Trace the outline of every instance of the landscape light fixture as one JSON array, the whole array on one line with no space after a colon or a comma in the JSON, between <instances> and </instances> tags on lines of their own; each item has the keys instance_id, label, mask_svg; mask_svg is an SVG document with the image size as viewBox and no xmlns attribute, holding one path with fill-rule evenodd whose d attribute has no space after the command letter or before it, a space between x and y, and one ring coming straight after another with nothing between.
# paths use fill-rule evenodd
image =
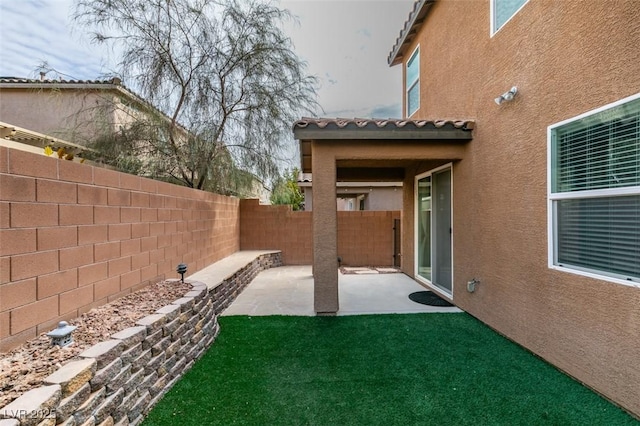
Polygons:
<instances>
[{"instance_id":1,"label":"landscape light fixture","mask_svg":"<svg viewBox=\"0 0 640 426\"><path fill-rule=\"evenodd\" d=\"M65 321L60 321L58 327L47 334L52 340L52 345L56 345L60 347L64 347L70 345L73 341L72 332L78 327L70 325Z\"/></svg>"},{"instance_id":2,"label":"landscape light fixture","mask_svg":"<svg viewBox=\"0 0 640 426\"><path fill-rule=\"evenodd\" d=\"M184 275L187 271L187 264L183 263L180 263L176 268L176 272L180 274L181 276L181 282L184 283Z\"/></svg>"},{"instance_id":3,"label":"landscape light fixture","mask_svg":"<svg viewBox=\"0 0 640 426\"><path fill-rule=\"evenodd\" d=\"M518 92L517 86L513 86L510 90L504 93L498 97L494 99L494 100L497 105L501 105L504 101L512 101Z\"/></svg>"}]
</instances>

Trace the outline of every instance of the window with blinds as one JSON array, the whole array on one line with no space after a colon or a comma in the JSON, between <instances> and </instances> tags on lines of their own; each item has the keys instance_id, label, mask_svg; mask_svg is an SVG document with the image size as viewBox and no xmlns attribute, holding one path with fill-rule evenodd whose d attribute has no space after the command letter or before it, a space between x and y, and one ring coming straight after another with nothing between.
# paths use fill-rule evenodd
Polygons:
<instances>
[{"instance_id":1,"label":"window with blinds","mask_svg":"<svg viewBox=\"0 0 640 426\"><path fill-rule=\"evenodd\" d=\"M493 35L523 7L528 0L492 0L491 5L492 26L492 30L491 34Z\"/></svg>"},{"instance_id":2,"label":"window with blinds","mask_svg":"<svg viewBox=\"0 0 640 426\"><path fill-rule=\"evenodd\" d=\"M629 282L640 282L640 94L622 102L576 119L550 127L550 150L551 170L550 199L552 215L553 265L611 277Z\"/></svg>"}]
</instances>

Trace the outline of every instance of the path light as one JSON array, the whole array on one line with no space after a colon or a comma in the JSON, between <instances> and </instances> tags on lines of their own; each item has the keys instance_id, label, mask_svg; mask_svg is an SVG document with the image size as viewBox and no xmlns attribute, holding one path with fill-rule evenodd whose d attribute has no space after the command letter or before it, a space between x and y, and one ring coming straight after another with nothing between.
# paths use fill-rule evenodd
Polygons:
<instances>
[{"instance_id":1,"label":"path light","mask_svg":"<svg viewBox=\"0 0 640 426\"><path fill-rule=\"evenodd\" d=\"M180 274L181 274L181 280L183 284L184 282L184 275L187 271L187 264L183 263L180 263L176 268L176 272Z\"/></svg>"},{"instance_id":2,"label":"path light","mask_svg":"<svg viewBox=\"0 0 640 426\"><path fill-rule=\"evenodd\" d=\"M66 321L61 321L58 325L58 327L46 335L52 338L52 345L56 345L62 347L70 345L73 341L72 332L78 327L69 325Z\"/></svg>"}]
</instances>

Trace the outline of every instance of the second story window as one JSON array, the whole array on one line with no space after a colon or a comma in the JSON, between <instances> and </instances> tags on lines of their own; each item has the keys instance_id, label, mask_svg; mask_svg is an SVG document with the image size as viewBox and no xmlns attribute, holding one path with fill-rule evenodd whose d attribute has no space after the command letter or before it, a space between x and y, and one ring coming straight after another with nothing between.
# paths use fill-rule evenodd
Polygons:
<instances>
[{"instance_id":1,"label":"second story window","mask_svg":"<svg viewBox=\"0 0 640 426\"><path fill-rule=\"evenodd\" d=\"M493 35L523 7L528 0L491 0L491 34Z\"/></svg>"},{"instance_id":2,"label":"second story window","mask_svg":"<svg viewBox=\"0 0 640 426\"><path fill-rule=\"evenodd\" d=\"M407 116L411 116L420 106L420 86L419 82L420 78L420 57L419 46L411 56L406 66L406 98Z\"/></svg>"}]
</instances>

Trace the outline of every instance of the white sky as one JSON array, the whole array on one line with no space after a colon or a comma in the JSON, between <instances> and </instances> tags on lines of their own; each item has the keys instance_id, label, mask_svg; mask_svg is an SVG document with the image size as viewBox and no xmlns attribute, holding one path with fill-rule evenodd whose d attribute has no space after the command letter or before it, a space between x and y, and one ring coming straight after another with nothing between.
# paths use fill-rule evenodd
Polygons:
<instances>
[{"instance_id":1,"label":"white sky","mask_svg":"<svg viewBox=\"0 0 640 426\"><path fill-rule=\"evenodd\" d=\"M388 67L386 59L412 7L413 0L281 0L280 7L288 9L299 18L299 25L288 25L285 29L293 40L297 54L308 63L308 73L320 78L319 101L324 110L317 115L329 117L357 117L396 118L401 116L402 79L400 66ZM50 67L74 79L97 79L114 70L117 59L110 50L90 44L80 28L72 28L69 17L73 0L0 0L0 14L2 21L0 28L0 76L37 77L37 65L46 61Z\"/></svg>"}]
</instances>

